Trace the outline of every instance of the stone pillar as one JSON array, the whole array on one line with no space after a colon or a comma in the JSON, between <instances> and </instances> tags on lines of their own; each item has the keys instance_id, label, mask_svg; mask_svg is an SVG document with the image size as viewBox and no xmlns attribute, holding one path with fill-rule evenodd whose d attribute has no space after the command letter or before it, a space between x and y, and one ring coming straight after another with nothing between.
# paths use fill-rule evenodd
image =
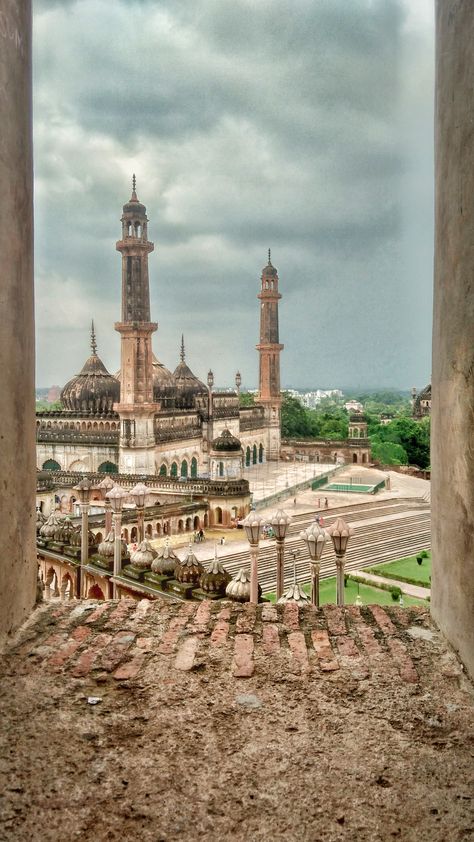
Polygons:
<instances>
[{"instance_id":1,"label":"stone pillar","mask_svg":"<svg viewBox=\"0 0 474 842\"><path fill-rule=\"evenodd\" d=\"M35 547L35 483L36 471L35 448L33 265L32 144L31 103L31 0L2 0L0 7L0 165L0 249L2 264L0 307L0 393L2 397L0 457L0 532L2 543L0 558L0 639L7 635L25 619L35 603L37 571Z\"/></svg>"},{"instance_id":2,"label":"stone pillar","mask_svg":"<svg viewBox=\"0 0 474 842\"><path fill-rule=\"evenodd\" d=\"M474 89L474 17L472 0L438 0L436 7L437 42L436 73L436 218L432 404L432 532L433 560L431 609L435 619L461 657L470 673L474 676L474 446L473 437L474 403L474 115L472 94Z\"/></svg>"}]
</instances>

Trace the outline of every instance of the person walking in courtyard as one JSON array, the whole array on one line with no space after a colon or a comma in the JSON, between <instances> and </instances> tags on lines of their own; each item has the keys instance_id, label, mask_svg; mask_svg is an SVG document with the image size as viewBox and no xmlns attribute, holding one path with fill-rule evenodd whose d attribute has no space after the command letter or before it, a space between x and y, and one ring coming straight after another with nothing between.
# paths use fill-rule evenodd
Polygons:
<instances>
[{"instance_id":1,"label":"person walking in courtyard","mask_svg":"<svg viewBox=\"0 0 474 842\"><path fill-rule=\"evenodd\" d=\"M326 510L329 506L328 502L328 498L325 498L325 502L324 506Z\"/></svg>"}]
</instances>

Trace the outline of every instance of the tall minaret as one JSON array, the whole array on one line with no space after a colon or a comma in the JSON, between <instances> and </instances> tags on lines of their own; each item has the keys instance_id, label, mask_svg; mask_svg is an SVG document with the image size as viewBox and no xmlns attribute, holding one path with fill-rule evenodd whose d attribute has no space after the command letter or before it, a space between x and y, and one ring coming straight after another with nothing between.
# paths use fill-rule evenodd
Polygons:
<instances>
[{"instance_id":1,"label":"tall minaret","mask_svg":"<svg viewBox=\"0 0 474 842\"><path fill-rule=\"evenodd\" d=\"M157 328L157 324L150 321L150 306L148 264L148 255L154 248L154 244L147 239L147 219L145 206L139 202L136 192L136 180L133 174L131 199L123 206L122 225L122 239L116 243L116 248L122 255L122 320L114 325L121 337L120 403L115 406L121 420L119 471L126 473L155 473L154 454L154 416L159 407L153 401L153 359L151 339L152 334Z\"/></svg>"},{"instance_id":2,"label":"tall minaret","mask_svg":"<svg viewBox=\"0 0 474 842\"><path fill-rule=\"evenodd\" d=\"M271 254L269 249L268 256L268 264L264 267L261 277L261 290L258 296L261 302L260 317L260 343L256 346L260 356L259 379L259 403L264 405L268 432L267 451L266 456L267 460L276 460L279 456L281 436L281 404L280 379L280 353L284 346L279 341L278 302L281 296L278 290L278 274L271 262Z\"/></svg>"}]
</instances>

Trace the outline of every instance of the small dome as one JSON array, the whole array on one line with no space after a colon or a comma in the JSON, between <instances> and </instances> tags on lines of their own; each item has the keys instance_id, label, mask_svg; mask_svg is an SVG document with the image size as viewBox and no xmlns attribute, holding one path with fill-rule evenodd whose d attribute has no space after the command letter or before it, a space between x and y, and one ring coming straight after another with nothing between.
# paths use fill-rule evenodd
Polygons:
<instances>
[{"instance_id":1,"label":"small dome","mask_svg":"<svg viewBox=\"0 0 474 842\"><path fill-rule=\"evenodd\" d=\"M80 373L67 382L61 392L61 401L66 410L79 411L94 413L108 412L113 410L113 405L120 400L120 382L108 372L103 363L97 355L94 328L92 322L91 341L92 354L85 363Z\"/></svg>"},{"instance_id":2,"label":"small dome","mask_svg":"<svg viewBox=\"0 0 474 842\"><path fill-rule=\"evenodd\" d=\"M114 558L114 532L110 531L108 535L102 540L98 547L98 553L101 557L106 558Z\"/></svg>"},{"instance_id":3,"label":"small dome","mask_svg":"<svg viewBox=\"0 0 474 842\"><path fill-rule=\"evenodd\" d=\"M217 554L217 548L216 548L214 558L205 572L201 575L200 584L202 590L209 593L218 593L222 596L225 596L226 586L231 581L231 576L218 559Z\"/></svg>"},{"instance_id":4,"label":"small dome","mask_svg":"<svg viewBox=\"0 0 474 842\"><path fill-rule=\"evenodd\" d=\"M190 583L197 584L204 570L203 566L194 553L191 544L188 549L186 557L181 561L179 560L176 562L175 573L176 580L182 583Z\"/></svg>"},{"instance_id":5,"label":"small dome","mask_svg":"<svg viewBox=\"0 0 474 842\"><path fill-rule=\"evenodd\" d=\"M54 540L59 543L69 543L76 530L71 521L69 517L65 517L60 523L54 534Z\"/></svg>"},{"instance_id":6,"label":"small dome","mask_svg":"<svg viewBox=\"0 0 474 842\"><path fill-rule=\"evenodd\" d=\"M220 452L237 452L241 451L241 441L237 438L226 428L219 436L212 441L212 450Z\"/></svg>"},{"instance_id":7,"label":"small dome","mask_svg":"<svg viewBox=\"0 0 474 842\"><path fill-rule=\"evenodd\" d=\"M40 529L39 533L42 538L52 538L60 525L60 520L57 515L55 510L50 515L47 520Z\"/></svg>"},{"instance_id":8,"label":"small dome","mask_svg":"<svg viewBox=\"0 0 474 842\"><path fill-rule=\"evenodd\" d=\"M268 253L268 262L266 266L262 270L262 277L269 277L273 278L277 277L277 269L272 265L271 260L271 252L269 248Z\"/></svg>"},{"instance_id":9,"label":"small dome","mask_svg":"<svg viewBox=\"0 0 474 842\"><path fill-rule=\"evenodd\" d=\"M123 209L123 214L132 214L138 216L146 217L146 208L138 199L136 191L136 179L135 174L133 174L132 183L132 192L130 200L124 204Z\"/></svg>"},{"instance_id":10,"label":"small dome","mask_svg":"<svg viewBox=\"0 0 474 842\"><path fill-rule=\"evenodd\" d=\"M149 570L153 561L157 554L151 545L146 539L140 543L138 548L132 554L130 560L133 566L141 570Z\"/></svg>"},{"instance_id":11,"label":"small dome","mask_svg":"<svg viewBox=\"0 0 474 842\"><path fill-rule=\"evenodd\" d=\"M179 557L177 556L167 540L164 547L159 550L157 555L151 565L151 571L158 574L167 575L169 574L174 575L176 564L180 563Z\"/></svg>"},{"instance_id":12,"label":"small dome","mask_svg":"<svg viewBox=\"0 0 474 842\"><path fill-rule=\"evenodd\" d=\"M298 583L295 583L290 586L286 592L282 595L278 601L278 604L283 604L292 602L297 604L299 606L304 606L310 604L311 600L304 592Z\"/></svg>"},{"instance_id":13,"label":"small dome","mask_svg":"<svg viewBox=\"0 0 474 842\"><path fill-rule=\"evenodd\" d=\"M241 602L246 602L250 600L250 577L246 570L243 568L231 579L226 588L226 595L231 599ZM258 586L258 598L260 598L262 591L260 584Z\"/></svg>"}]
</instances>

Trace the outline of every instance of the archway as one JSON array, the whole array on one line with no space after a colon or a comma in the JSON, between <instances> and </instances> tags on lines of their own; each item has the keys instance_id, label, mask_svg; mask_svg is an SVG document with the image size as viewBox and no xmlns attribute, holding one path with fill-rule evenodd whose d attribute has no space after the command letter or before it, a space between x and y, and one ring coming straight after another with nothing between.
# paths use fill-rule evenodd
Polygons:
<instances>
[{"instance_id":1,"label":"archway","mask_svg":"<svg viewBox=\"0 0 474 842\"><path fill-rule=\"evenodd\" d=\"M252 456L252 461L254 465L257 464L257 445L255 444L253 445Z\"/></svg>"},{"instance_id":2,"label":"archway","mask_svg":"<svg viewBox=\"0 0 474 842\"><path fill-rule=\"evenodd\" d=\"M135 526L131 528L130 538L131 542L132 543L136 543L138 538L138 530Z\"/></svg>"},{"instance_id":3,"label":"archway","mask_svg":"<svg viewBox=\"0 0 474 842\"><path fill-rule=\"evenodd\" d=\"M127 528L125 528L121 531L123 532L123 536L126 542L129 543L129 533Z\"/></svg>"},{"instance_id":4,"label":"archway","mask_svg":"<svg viewBox=\"0 0 474 842\"><path fill-rule=\"evenodd\" d=\"M216 524L222 524L222 508L218 506L214 510L214 519Z\"/></svg>"},{"instance_id":5,"label":"archway","mask_svg":"<svg viewBox=\"0 0 474 842\"><path fill-rule=\"evenodd\" d=\"M194 530L199 530L200 526L200 520L199 516L195 515L193 524Z\"/></svg>"},{"instance_id":6,"label":"archway","mask_svg":"<svg viewBox=\"0 0 474 842\"><path fill-rule=\"evenodd\" d=\"M368 454L364 453L362 455L362 463L367 463L368 459L367 455Z\"/></svg>"},{"instance_id":7,"label":"archway","mask_svg":"<svg viewBox=\"0 0 474 842\"><path fill-rule=\"evenodd\" d=\"M188 476L188 464L187 460L183 460L181 464L180 472L180 476L183 478L187 478Z\"/></svg>"},{"instance_id":8,"label":"archway","mask_svg":"<svg viewBox=\"0 0 474 842\"><path fill-rule=\"evenodd\" d=\"M60 592L60 596L62 600L66 599L71 600L74 595L73 581L69 573L65 573L62 578L61 583Z\"/></svg>"},{"instance_id":9,"label":"archway","mask_svg":"<svg viewBox=\"0 0 474 842\"><path fill-rule=\"evenodd\" d=\"M106 600L103 592L99 585L93 584L89 589L87 596L88 599Z\"/></svg>"},{"instance_id":10,"label":"archway","mask_svg":"<svg viewBox=\"0 0 474 842\"><path fill-rule=\"evenodd\" d=\"M74 460L69 467L70 472L84 472L88 469L87 468L85 464L82 460Z\"/></svg>"},{"instance_id":11,"label":"archway","mask_svg":"<svg viewBox=\"0 0 474 842\"><path fill-rule=\"evenodd\" d=\"M251 453L249 445L248 447L247 445L245 459L245 463L246 467L250 466L251 460Z\"/></svg>"},{"instance_id":12,"label":"archway","mask_svg":"<svg viewBox=\"0 0 474 842\"><path fill-rule=\"evenodd\" d=\"M170 472L170 476L173 477L177 477L178 475L178 466L176 462L173 462L171 466Z\"/></svg>"},{"instance_id":13,"label":"archway","mask_svg":"<svg viewBox=\"0 0 474 842\"><path fill-rule=\"evenodd\" d=\"M197 460L194 456L191 461L191 477L193 478L197 478L197 474L198 466Z\"/></svg>"},{"instance_id":14,"label":"archway","mask_svg":"<svg viewBox=\"0 0 474 842\"><path fill-rule=\"evenodd\" d=\"M151 539L152 537L152 524L153 523L149 522L146 527L146 534L147 538Z\"/></svg>"},{"instance_id":15,"label":"archway","mask_svg":"<svg viewBox=\"0 0 474 842\"><path fill-rule=\"evenodd\" d=\"M97 532L95 536L96 545L98 546L102 541L103 540L103 536L101 532Z\"/></svg>"},{"instance_id":16,"label":"archway","mask_svg":"<svg viewBox=\"0 0 474 842\"><path fill-rule=\"evenodd\" d=\"M357 453L353 453L352 461L353 463L357 463L358 462L358 458Z\"/></svg>"},{"instance_id":17,"label":"archway","mask_svg":"<svg viewBox=\"0 0 474 842\"><path fill-rule=\"evenodd\" d=\"M105 461L99 465L98 470L99 473L107 473L111 474L118 473L118 467L116 464L109 461Z\"/></svg>"},{"instance_id":18,"label":"archway","mask_svg":"<svg viewBox=\"0 0 474 842\"><path fill-rule=\"evenodd\" d=\"M162 531L162 527L160 522L157 522L156 525L156 532L157 536L160 536Z\"/></svg>"},{"instance_id":19,"label":"archway","mask_svg":"<svg viewBox=\"0 0 474 842\"><path fill-rule=\"evenodd\" d=\"M259 460L258 458L259 463L263 463L263 461L264 449L262 444L260 444L259 447Z\"/></svg>"},{"instance_id":20,"label":"archway","mask_svg":"<svg viewBox=\"0 0 474 842\"><path fill-rule=\"evenodd\" d=\"M186 532L190 532L192 529L192 520L190 517L186 519L186 524L185 528Z\"/></svg>"},{"instance_id":21,"label":"archway","mask_svg":"<svg viewBox=\"0 0 474 842\"><path fill-rule=\"evenodd\" d=\"M224 464L221 460L219 463L218 473L219 477L223 477L224 475Z\"/></svg>"},{"instance_id":22,"label":"archway","mask_svg":"<svg viewBox=\"0 0 474 842\"><path fill-rule=\"evenodd\" d=\"M162 463L159 470L159 476L167 476L167 468L166 464Z\"/></svg>"},{"instance_id":23,"label":"archway","mask_svg":"<svg viewBox=\"0 0 474 842\"><path fill-rule=\"evenodd\" d=\"M184 530L184 524L182 519L181 519L179 520L178 521L177 527L178 529L178 533L182 533Z\"/></svg>"},{"instance_id":24,"label":"archway","mask_svg":"<svg viewBox=\"0 0 474 842\"><path fill-rule=\"evenodd\" d=\"M204 528L207 528L209 525L209 516L207 512L206 512L204 516Z\"/></svg>"},{"instance_id":25,"label":"archway","mask_svg":"<svg viewBox=\"0 0 474 842\"><path fill-rule=\"evenodd\" d=\"M44 462L42 466L43 471L44 470L57 471L61 470L61 466L59 464L56 460L49 459Z\"/></svg>"}]
</instances>

